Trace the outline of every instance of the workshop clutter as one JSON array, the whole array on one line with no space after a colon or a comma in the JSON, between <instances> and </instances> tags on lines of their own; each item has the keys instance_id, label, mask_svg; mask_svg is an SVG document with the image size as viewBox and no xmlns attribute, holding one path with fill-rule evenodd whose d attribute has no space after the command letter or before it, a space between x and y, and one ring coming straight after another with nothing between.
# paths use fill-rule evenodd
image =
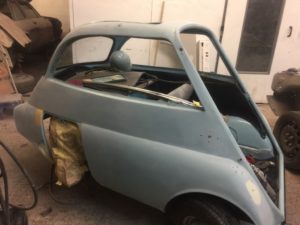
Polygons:
<instances>
[{"instance_id":1,"label":"workshop clutter","mask_svg":"<svg viewBox=\"0 0 300 225\"><path fill-rule=\"evenodd\" d=\"M84 174L88 170L81 141L81 137L79 127L74 123L56 118L52 116L50 123L50 135L51 151L53 156L55 167L55 173L58 179L57 184L62 184L66 186L70 187L78 183L82 178Z\"/></svg>"}]
</instances>

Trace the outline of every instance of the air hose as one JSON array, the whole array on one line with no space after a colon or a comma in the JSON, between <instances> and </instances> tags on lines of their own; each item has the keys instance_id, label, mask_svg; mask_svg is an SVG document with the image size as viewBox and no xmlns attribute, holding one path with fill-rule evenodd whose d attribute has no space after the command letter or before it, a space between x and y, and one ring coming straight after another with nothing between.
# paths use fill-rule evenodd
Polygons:
<instances>
[{"instance_id":1,"label":"air hose","mask_svg":"<svg viewBox=\"0 0 300 225\"><path fill-rule=\"evenodd\" d=\"M20 163L16 157L8 147L1 141L0 140L0 145L7 153L15 163L22 173L26 179L32 190L33 196L33 201L31 205L27 207L16 206L9 203L8 184L8 179L5 167L1 157L0 158L0 177L4 179L3 180L4 195L0 186L0 203L1 207L0 212L0 225L28 225L27 218L25 211L29 210L35 207L38 199L37 192L36 188L32 180L25 169L24 168Z\"/></svg>"}]
</instances>

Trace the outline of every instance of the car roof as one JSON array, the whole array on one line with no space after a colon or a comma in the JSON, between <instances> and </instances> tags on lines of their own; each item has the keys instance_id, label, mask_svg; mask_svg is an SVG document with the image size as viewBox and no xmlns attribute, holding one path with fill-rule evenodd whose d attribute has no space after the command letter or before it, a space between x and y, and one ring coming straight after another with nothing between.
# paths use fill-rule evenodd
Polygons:
<instances>
[{"instance_id":1,"label":"car roof","mask_svg":"<svg viewBox=\"0 0 300 225\"><path fill-rule=\"evenodd\" d=\"M164 39L173 40L180 32L184 31L187 33L195 33L193 32L196 28L198 30L199 28L204 31L203 33L212 32L208 29L198 24L191 22L183 21L185 22L178 22L156 23L146 23L134 22L112 21L94 21L76 28L66 36L64 42L79 36L91 36L95 35L112 36L122 36L135 37L157 39Z\"/></svg>"}]
</instances>

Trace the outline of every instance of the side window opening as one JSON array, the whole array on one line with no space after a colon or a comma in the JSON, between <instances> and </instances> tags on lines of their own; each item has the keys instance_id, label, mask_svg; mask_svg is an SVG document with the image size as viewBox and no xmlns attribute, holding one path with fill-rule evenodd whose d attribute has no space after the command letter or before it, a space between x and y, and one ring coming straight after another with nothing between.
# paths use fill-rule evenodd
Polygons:
<instances>
[{"instance_id":1,"label":"side window opening","mask_svg":"<svg viewBox=\"0 0 300 225\"><path fill-rule=\"evenodd\" d=\"M107 48L108 42L97 42L97 37L90 37L78 40L72 44L72 47L65 50L62 58L59 62L57 67L63 68L64 65L82 66L79 70L72 70L70 75L64 80L71 84L80 86L102 92L106 92L115 95L119 95L126 96L130 98L138 98L146 101L153 100L159 103L165 102L170 105L180 105L190 107L197 109L202 107L184 70L171 43L165 40L155 40L132 38L127 40L120 50L113 51L107 60L112 44ZM61 72L56 77L58 78L66 72ZM98 65L92 65L91 62L98 62ZM105 53L106 57L97 57ZM92 41L96 46L91 46ZM96 50L101 48L101 53ZM154 44L158 44L158 47L154 47ZM101 59L106 61L101 63ZM64 57L65 53L68 57Z\"/></svg>"},{"instance_id":2,"label":"side window opening","mask_svg":"<svg viewBox=\"0 0 300 225\"><path fill-rule=\"evenodd\" d=\"M84 37L78 40L76 40L70 44L65 48L56 65L57 70L63 67L67 67L81 63L98 63L106 60L111 49L114 41L110 38L101 36L95 37Z\"/></svg>"}]
</instances>

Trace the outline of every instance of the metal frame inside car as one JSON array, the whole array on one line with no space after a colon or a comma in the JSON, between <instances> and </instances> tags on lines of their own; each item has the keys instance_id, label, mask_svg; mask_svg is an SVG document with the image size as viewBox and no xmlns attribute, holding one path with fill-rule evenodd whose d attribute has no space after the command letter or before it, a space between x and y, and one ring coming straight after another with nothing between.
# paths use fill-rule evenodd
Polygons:
<instances>
[{"instance_id":1,"label":"metal frame inside car","mask_svg":"<svg viewBox=\"0 0 300 225\"><path fill-rule=\"evenodd\" d=\"M124 109L126 115L126 107L135 109L134 103L143 101L139 99L129 99L125 97L112 96L106 93L98 93L68 84L55 78L57 72L56 65L60 57L69 43L81 38L94 36L147 38L148 39L164 39L170 41L173 45L196 94L200 100L204 110L197 110L179 107L181 111L185 112L190 116L188 119L177 115L173 107L167 105L159 108L161 114L165 115L169 114L170 118L178 116L178 120L173 122L182 127L183 131L195 134L198 130L187 126L184 122L191 120L203 127L203 147L197 145L195 138L202 139L193 135L189 140L175 139L170 136L161 137L152 125L153 132L141 132L146 147L151 145L158 149L162 147L167 151L172 151L170 161L182 162L181 148L190 149L183 153L188 156L191 165L198 166L202 174L185 174L193 183L188 182L158 193L157 189L159 185L151 190L146 190L144 194L138 191L134 193L130 191L124 194L163 211L171 201L179 196L191 193L200 193L218 197L241 209L257 225L281 225L284 221L284 176L283 155L264 117L260 112L243 85L236 70L229 61L218 41L211 31L205 27L190 23L178 23L148 24L124 22L101 22L87 24L76 29L65 37L54 53L45 76L41 78L27 104L14 111L18 130L30 140L38 144L43 150L45 154L49 154L46 148L47 144L42 123L44 113L55 115L78 123L81 131L85 153L91 172L95 178L100 184L104 172L99 170L96 153L99 143L89 137L96 132L100 133L109 141L111 134L117 135L120 141L127 139L131 142L139 143L137 138L132 134L139 129L132 127L133 131L127 129L125 134L116 133L113 128L120 125L106 125L98 130L104 123L91 116L84 116L82 106L75 107L74 93L80 90L80 97L83 104L87 107L87 101L93 114L100 118L109 115L108 109L99 109L98 98L115 99L118 103L120 108ZM272 201L253 171L229 129L194 65L190 60L180 38L180 33L204 34L210 39L229 72L263 127L274 148L279 160L279 191L278 208ZM167 172L165 165L161 165L162 174L156 174L156 181L163 183L167 182L172 183L178 178L174 175L169 175L169 180L165 180ZM127 180L118 181L120 186L128 187L126 182L136 182L127 176ZM124 43L118 42L113 45L111 52L120 49ZM157 103L143 103L145 108L157 107ZM196 175L207 181L205 184L195 179ZM132 120L129 116L124 116L123 120ZM140 176L139 171L132 171L135 175ZM116 191L122 192L119 188L110 188ZM212 138L211 142L206 142L207 138ZM146 180L145 183L151 184L150 180ZM145 135L150 135L151 138L147 139ZM136 151L130 154L138 154ZM149 116L146 111L145 116ZM27 122L17 122L22 120ZM56 99L55 103L52 99ZM156 140L155 144L152 140Z\"/></svg>"}]
</instances>

